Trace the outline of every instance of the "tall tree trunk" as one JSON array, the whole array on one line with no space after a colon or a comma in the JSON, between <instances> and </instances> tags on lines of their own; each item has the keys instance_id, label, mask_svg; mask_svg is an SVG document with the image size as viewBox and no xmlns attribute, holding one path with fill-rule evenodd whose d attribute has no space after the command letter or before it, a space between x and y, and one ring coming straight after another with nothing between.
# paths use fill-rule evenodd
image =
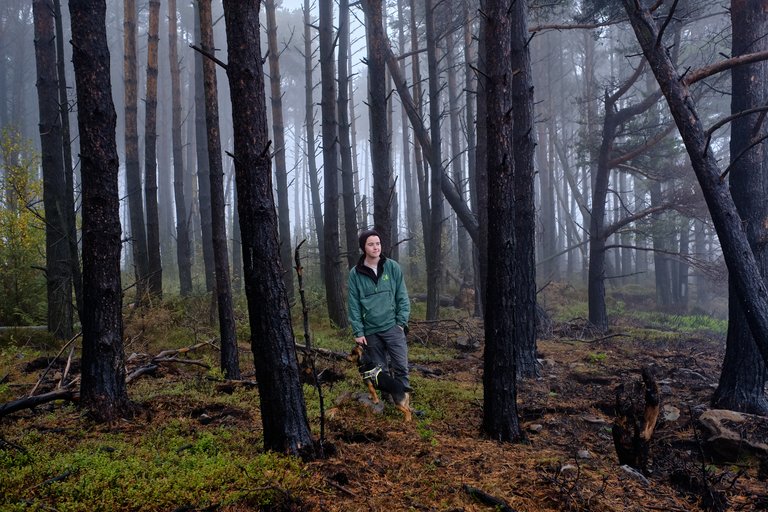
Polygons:
<instances>
[{"instance_id":1,"label":"tall tree trunk","mask_svg":"<svg viewBox=\"0 0 768 512\"><path fill-rule=\"evenodd\" d=\"M460 141L463 135L460 119L460 112L459 91L457 83L456 62L457 48L451 31L446 35L447 57L448 69L452 71L448 73L448 96L450 125L451 165L451 182L460 198L465 201L465 192L462 150ZM458 252L459 272L463 285L470 281L472 260L470 240L459 218L457 219L456 246Z\"/></svg>"},{"instance_id":2,"label":"tall tree trunk","mask_svg":"<svg viewBox=\"0 0 768 512\"><path fill-rule=\"evenodd\" d=\"M533 89L527 25L527 2L515 1L511 7L512 41L511 65L515 72L512 79L512 106L514 113L513 133L514 163L514 215L515 237L513 268L516 300L514 312L514 334L517 375L522 378L537 377L536 356L536 277L535 244L536 230L534 181L535 131L534 122Z\"/></svg>"},{"instance_id":3,"label":"tall tree trunk","mask_svg":"<svg viewBox=\"0 0 768 512\"><path fill-rule=\"evenodd\" d=\"M506 0L488 0L485 5L486 18L484 68L486 91L486 118L488 139L487 156L488 182L488 208L493 214L488 216L488 265L493 264L493 279L488 279L486 300L485 321L483 432L493 439L505 442L513 442L522 439L516 401L515 322L518 316L513 313L517 305L515 278L515 203L509 199L515 196L515 166L512 111L513 103L513 16Z\"/></svg>"},{"instance_id":4,"label":"tall tree trunk","mask_svg":"<svg viewBox=\"0 0 768 512\"><path fill-rule=\"evenodd\" d=\"M370 127L371 163L373 174L373 206L374 228L380 233L383 250L390 251L395 242L391 219L394 194L392 176L387 106L386 54L385 49L386 42L382 17L382 0L366 0L363 4L366 26L366 39L368 51L368 96Z\"/></svg>"},{"instance_id":5,"label":"tall tree trunk","mask_svg":"<svg viewBox=\"0 0 768 512\"><path fill-rule=\"evenodd\" d=\"M195 129L198 191L198 199L201 233L201 237L206 289L209 292L213 291L215 286L214 265L214 254L212 232L211 194L210 181L210 174L206 122L206 112L203 70L203 56L196 51L194 58L195 68L194 82L195 94ZM201 34L199 10L201 1L195 1L195 7L198 13L195 17L195 41L201 45Z\"/></svg>"},{"instance_id":6,"label":"tall tree trunk","mask_svg":"<svg viewBox=\"0 0 768 512\"><path fill-rule=\"evenodd\" d=\"M724 258L733 284L755 342L764 362L768 362L768 290L760 272L760 268L750 246L734 203L711 148L689 91L687 82L676 71L665 48L659 40L659 32L655 21L648 10L639 6L632 0L622 0L636 36L660 86L682 137L701 188L722 247Z\"/></svg>"},{"instance_id":7,"label":"tall tree trunk","mask_svg":"<svg viewBox=\"0 0 768 512\"><path fill-rule=\"evenodd\" d=\"M177 259L179 272L180 292L181 296L188 296L192 291L191 261L188 219L184 189L184 172L183 149L181 133L182 129L182 114L180 80L180 72L178 52L177 14L176 0L168 0L169 38L169 49L171 81L172 107L172 144L174 175L174 197L176 220Z\"/></svg>"},{"instance_id":8,"label":"tall tree trunk","mask_svg":"<svg viewBox=\"0 0 768 512\"><path fill-rule=\"evenodd\" d=\"M423 152L429 152L429 147L423 145L416 135L417 141L414 145L414 158L416 162L416 183L419 200L419 204L422 232L422 238L425 256L430 245L429 239L431 232L430 225L429 194L427 188L428 170L424 163ZM413 91L413 101L417 116L419 120L423 119L423 100L421 72L418 34L416 19L416 0L411 0L409 21L411 50L412 55L411 60ZM412 118L411 123L416 133L417 127ZM407 103L401 95L401 101L407 109Z\"/></svg>"},{"instance_id":9,"label":"tall tree trunk","mask_svg":"<svg viewBox=\"0 0 768 512\"><path fill-rule=\"evenodd\" d=\"M764 280L768 272L768 251L765 246L768 230L764 220L768 217L768 150L761 143L744 152L752 142L768 133L759 113L737 117L731 124L730 152L731 158L730 189L747 237ZM713 406L761 415L768 414L768 401L764 389L768 373L746 322L742 304L736 298L738 293L733 278L729 278L729 317L725 356L718 386L712 400ZM732 53L733 57L768 49L768 45L763 36L768 28L767 17L768 1L751 2L740 0L732 0L730 12L733 30ZM763 62L737 67L732 70L731 115L765 105L768 95L765 84L768 77L768 63Z\"/></svg>"},{"instance_id":10,"label":"tall tree trunk","mask_svg":"<svg viewBox=\"0 0 768 512\"><path fill-rule=\"evenodd\" d=\"M145 179L144 183L147 223L147 242L149 273L147 277L148 291L153 296L162 297L162 265L160 251L160 233L158 203L157 156L157 89L158 67L159 17L160 0L149 0L149 15L146 89L145 110Z\"/></svg>"},{"instance_id":11,"label":"tall tree trunk","mask_svg":"<svg viewBox=\"0 0 768 512\"><path fill-rule=\"evenodd\" d=\"M324 249L326 297L329 319L339 328L346 327L347 319L343 296L340 263L338 215L339 208L338 165L338 135L336 111L336 79L333 50L334 41L333 32L333 2L321 2L319 8L321 84L322 137L324 176Z\"/></svg>"},{"instance_id":12,"label":"tall tree trunk","mask_svg":"<svg viewBox=\"0 0 768 512\"><path fill-rule=\"evenodd\" d=\"M441 106L440 97L440 78L437 64L438 60L435 28L434 24L435 14L435 3L431 0L425 0L425 18L427 45L427 54L429 75L430 121L431 146L430 151L432 172L430 176L430 230L429 245L426 249L427 259L427 299L426 320L434 320L438 319L442 268L442 245L443 197L441 193L443 171L442 166L440 123Z\"/></svg>"},{"instance_id":13,"label":"tall tree trunk","mask_svg":"<svg viewBox=\"0 0 768 512\"><path fill-rule=\"evenodd\" d=\"M221 368L227 379L240 379L239 359L235 329L235 322L231 291L225 218L225 206L223 184L223 170L222 165L217 92L216 63L211 59L206 57L203 61L203 67L207 136L207 149L209 157L213 248L215 265L216 291L220 332L221 358ZM201 36L201 49L209 55L213 55L215 50L212 25L211 0L200 0L199 9Z\"/></svg>"},{"instance_id":14,"label":"tall tree trunk","mask_svg":"<svg viewBox=\"0 0 768 512\"><path fill-rule=\"evenodd\" d=\"M51 0L34 0L32 5L34 18L34 37L37 74L37 87L43 180L43 196L45 216L46 259L47 317L48 330L58 339L67 339L71 337L73 328L72 295L72 284L65 195L66 191L62 145L57 76L54 19L54 8Z\"/></svg>"},{"instance_id":15,"label":"tall tree trunk","mask_svg":"<svg viewBox=\"0 0 768 512\"><path fill-rule=\"evenodd\" d=\"M288 175L286 163L286 153L282 102L281 81L279 58L280 53L277 41L277 29L275 0L265 0L264 4L267 21L267 32L270 87L274 147L276 184L278 208L278 217L280 241L280 258L285 272L283 277L289 302L294 300L294 290L292 266L292 247L290 229L290 212L288 198Z\"/></svg>"},{"instance_id":16,"label":"tall tree trunk","mask_svg":"<svg viewBox=\"0 0 768 512\"><path fill-rule=\"evenodd\" d=\"M350 123L348 110L349 106L349 83L348 64L350 47L349 6L349 0L339 0L338 81L339 91L337 104L339 123L339 131L344 221L346 243L347 267L351 268L356 264L358 257L357 222L355 205L356 201L351 149Z\"/></svg>"},{"instance_id":17,"label":"tall tree trunk","mask_svg":"<svg viewBox=\"0 0 768 512\"><path fill-rule=\"evenodd\" d=\"M69 0L69 7L72 24L72 43L77 97L82 186L82 232L84 308L82 314L83 347L82 351L80 396L82 405L98 420L109 421L129 412L131 408L126 389L122 315L122 293L120 273L121 232L119 212L118 173L118 157L115 138L116 116L111 92L109 55L106 30L106 5L105 1Z\"/></svg>"},{"instance_id":18,"label":"tall tree trunk","mask_svg":"<svg viewBox=\"0 0 768 512\"><path fill-rule=\"evenodd\" d=\"M259 2L242 2L238 0L225 0L224 5L229 59L227 71L232 99L236 177L240 218L248 220L241 225L243 244L244 270L256 376L259 390L265 449L306 456L312 455L313 446L304 401L303 390L299 378L290 313L280 262L276 214L272 190L261 50L260 45Z\"/></svg>"},{"instance_id":19,"label":"tall tree trunk","mask_svg":"<svg viewBox=\"0 0 768 512\"><path fill-rule=\"evenodd\" d=\"M476 209L478 220L478 235L476 239L477 253L477 263L478 289L476 305L476 314L484 316L486 302L488 277L488 165L487 158L488 144L487 137L488 133L487 122L487 94L488 86L485 75L486 60L486 37L488 20L482 15L480 19L478 39L477 88L477 134L476 157L476 175L474 180Z\"/></svg>"},{"instance_id":20,"label":"tall tree trunk","mask_svg":"<svg viewBox=\"0 0 768 512\"><path fill-rule=\"evenodd\" d=\"M312 200L311 204L315 231L317 238L320 262L321 283L326 287L326 279L324 229L316 157L316 145L313 90L314 86L312 77L314 52L312 45L310 9L310 0L304 0L303 14L304 20L304 51L305 73L305 123L309 186Z\"/></svg>"},{"instance_id":21,"label":"tall tree trunk","mask_svg":"<svg viewBox=\"0 0 768 512\"><path fill-rule=\"evenodd\" d=\"M80 264L74 197L74 173L72 155L70 123L69 117L70 109L65 68L64 33L60 0L54 0L54 12L56 35L57 69L62 142L61 143L63 151L65 188L64 205L68 243L70 252L69 261L71 272L72 285L74 289L78 315L82 310L82 276Z\"/></svg>"},{"instance_id":22,"label":"tall tree trunk","mask_svg":"<svg viewBox=\"0 0 768 512\"><path fill-rule=\"evenodd\" d=\"M149 268L142 188L141 172L139 160L138 132L137 121L138 100L137 93L137 17L136 0L124 0L124 65L125 143L126 159L125 168L126 192L130 216L130 229L136 286L137 301L143 300Z\"/></svg>"},{"instance_id":23,"label":"tall tree trunk","mask_svg":"<svg viewBox=\"0 0 768 512\"><path fill-rule=\"evenodd\" d=\"M655 281L656 293L656 304L659 309L668 309L672 304L672 285L671 262L666 252L671 249L666 242L669 238L667 225L669 222L664 213L657 213L652 216L653 233L652 238ZM661 205L662 201L662 189L660 181L653 181L649 186L652 207Z\"/></svg>"}]
</instances>

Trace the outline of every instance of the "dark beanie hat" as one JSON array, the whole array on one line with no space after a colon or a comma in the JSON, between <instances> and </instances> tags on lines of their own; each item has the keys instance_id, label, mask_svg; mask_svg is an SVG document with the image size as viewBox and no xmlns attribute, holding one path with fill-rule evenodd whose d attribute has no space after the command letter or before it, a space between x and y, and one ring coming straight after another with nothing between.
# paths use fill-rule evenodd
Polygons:
<instances>
[{"instance_id":1,"label":"dark beanie hat","mask_svg":"<svg viewBox=\"0 0 768 512\"><path fill-rule=\"evenodd\" d=\"M360 249L363 249L365 245L368 238L372 236L376 236L381 239L379 234L376 230L370 229L372 230L366 230L362 231L359 235L359 245Z\"/></svg>"}]
</instances>

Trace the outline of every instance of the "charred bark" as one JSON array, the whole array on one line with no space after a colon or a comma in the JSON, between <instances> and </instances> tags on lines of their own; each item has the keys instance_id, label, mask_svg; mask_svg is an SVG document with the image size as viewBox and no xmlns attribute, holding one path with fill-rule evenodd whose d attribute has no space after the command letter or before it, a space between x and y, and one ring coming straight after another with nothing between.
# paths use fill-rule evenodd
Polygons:
<instances>
[{"instance_id":1,"label":"charred bark","mask_svg":"<svg viewBox=\"0 0 768 512\"><path fill-rule=\"evenodd\" d=\"M149 0L149 7L148 46L146 78L145 119L145 169L144 191L146 207L146 225L148 261L147 290L152 296L162 297L162 267L160 245L160 234L158 200L157 159L157 108L159 20L160 0Z\"/></svg>"},{"instance_id":2,"label":"charred bark","mask_svg":"<svg viewBox=\"0 0 768 512\"><path fill-rule=\"evenodd\" d=\"M83 342L81 369L81 402L97 420L108 421L130 412L131 408L126 389L122 315L122 293L120 271L121 231L119 211L118 176L118 158L115 138L116 116L111 90L109 56L106 31L106 6L104 1L70 0L69 6L72 24L73 61L77 94L82 185L83 277L84 305L82 317Z\"/></svg>"},{"instance_id":3,"label":"charred bark","mask_svg":"<svg viewBox=\"0 0 768 512\"><path fill-rule=\"evenodd\" d=\"M312 441L304 401L303 390L299 380L292 325L280 260L276 213L272 191L271 174L264 94L264 77L260 44L259 3L224 0L229 60L227 70L232 98L235 160L239 214L241 219L248 219L241 226L245 281L251 331L251 342L259 390L265 449L307 456L312 456Z\"/></svg>"}]
</instances>

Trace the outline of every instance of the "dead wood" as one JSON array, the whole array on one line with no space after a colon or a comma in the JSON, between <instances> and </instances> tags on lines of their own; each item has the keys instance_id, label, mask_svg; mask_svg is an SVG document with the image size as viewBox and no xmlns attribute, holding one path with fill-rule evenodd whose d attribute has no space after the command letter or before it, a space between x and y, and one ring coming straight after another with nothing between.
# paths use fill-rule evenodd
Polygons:
<instances>
[{"instance_id":1,"label":"dead wood","mask_svg":"<svg viewBox=\"0 0 768 512\"><path fill-rule=\"evenodd\" d=\"M646 367L642 371L642 382L636 381L628 383L623 383L617 386L615 397L616 416L612 430L615 448L619 459L619 463L628 465L646 473L649 454L650 441L654 432L660 409L660 394L658 385L651 373L650 369Z\"/></svg>"},{"instance_id":2,"label":"dead wood","mask_svg":"<svg viewBox=\"0 0 768 512\"><path fill-rule=\"evenodd\" d=\"M236 380L227 380L216 385L216 391L221 393L232 394L235 390L240 389L254 389L258 387L258 383L256 381Z\"/></svg>"},{"instance_id":3,"label":"dead wood","mask_svg":"<svg viewBox=\"0 0 768 512\"><path fill-rule=\"evenodd\" d=\"M32 408L50 402L57 400L77 401L79 398L79 392L72 389L58 389L53 391L39 395L22 398L0 405L0 417L25 409Z\"/></svg>"},{"instance_id":4,"label":"dead wood","mask_svg":"<svg viewBox=\"0 0 768 512\"><path fill-rule=\"evenodd\" d=\"M479 489L464 483L463 488L470 496L486 505L497 507L496 510L504 512L515 512L515 509L511 508L504 500L495 497Z\"/></svg>"},{"instance_id":5,"label":"dead wood","mask_svg":"<svg viewBox=\"0 0 768 512\"><path fill-rule=\"evenodd\" d=\"M207 345L213 346L212 341L207 341L190 346L177 349L164 350L151 358L148 364L135 369L126 376L126 385L142 375L155 372L158 368L160 364L166 364L170 363L194 365L202 367L206 369L210 369L210 365L201 360L196 360L177 357ZM129 361L142 356L138 354L133 354L129 359Z\"/></svg>"},{"instance_id":6,"label":"dead wood","mask_svg":"<svg viewBox=\"0 0 768 512\"><path fill-rule=\"evenodd\" d=\"M309 347L296 343L296 349L302 352L309 352L323 356L327 358L342 361L346 361L347 359L348 353L344 352L338 352L323 348L319 347Z\"/></svg>"},{"instance_id":7,"label":"dead wood","mask_svg":"<svg viewBox=\"0 0 768 512\"><path fill-rule=\"evenodd\" d=\"M57 354L50 362L43 373L27 396L32 397L42 382L45 377L52 367L58 360L61 355L67 347L73 343L76 339L82 335L82 332L79 332L71 338L60 350ZM71 363L71 353L70 358L67 363L67 372ZM62 381L63 383L63 376Z\"/></svg>"}]
</instances>

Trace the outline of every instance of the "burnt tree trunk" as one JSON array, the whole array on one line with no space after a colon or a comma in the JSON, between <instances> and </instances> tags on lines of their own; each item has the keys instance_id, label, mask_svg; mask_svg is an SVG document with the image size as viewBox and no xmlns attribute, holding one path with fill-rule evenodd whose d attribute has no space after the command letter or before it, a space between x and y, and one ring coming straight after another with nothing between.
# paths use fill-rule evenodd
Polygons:
<instances>
[{"instance_id":1,"label":"burnt tree trunk","mask_svg":"<svg viewBox=\"0 0 768 512\"><path fill-rule=\"evenodd\" d=\"M321 281L325 287L325 251L323 219L319 185L316 152L315 119L314 115L315 109L313 94L314 85L312 76L314 67L313 60L314 51L312 45L310 9L310 0L304 0L303 14L304 22L304 52L305 74L305 115L306 145L309 185L311 197L311 205L315 231L317 239L320 262Z\"/></svg>"},{"instance_id":2,"label":"burnt tree trunk","mask_svg":"<svg viewBox=\"0 0 768 512\"><path fill-rule=\"evenodd\" d=\"M279 57L280 53L277 41L277 29L275 0L265 0L264 5L266 11L269 71L273 133L274 143L272 149L274 155L280 242L280 255L282 266L285 270L284 279L289 302L294 300L294 285L292 268L292 247L290 229L290 212L288 198L288 178L285 141Z\"/></svg>"},{"instance_id":3,"label":"burnt tree trunk","mask_svg":"<svg viewBox=\"0 0 768 512\"><path fill-rule=\"evenodd\" d=\"M506 0L488 0L485 6L486 24L485 28L484 65L486 105L488 192L488 264L493 263L493 279L487 279L486 288L484 371L483 377L484 399L482 431L491 438L505 442L519 441L523 437L518 416L516 400L515 325L516 315L508 313L517 307L515 277L515 204L509 199L515 197L513 130L512 108L513 104L513 20Z\"/></svg>"},{"instance_id":4,"label":"burnt tree trunk","mask_svg":"<svg viewBox=\"0 0 768 512\"><path fill-rule=\"evenodd\" d=\"M663 92L689 155L720 241L730 278L743 309L752 334L764 362L768 362L768 290L762 278L759 267L742 227L742 223L725 180L721 179L721 172L711 148L707 144L707 137L688 89L688 84L675 69L665 47L658 41L659 32L655 21L648 10L637 5L634 0L622 0L636 36Z\"/></svg>"},{"instance_id":5,"label":"burnt tree trunk","mask_svg":"<svg viewBox=\"0 0 768 512\"><path fill-rule=\"evenodd\" d=\"M34 0L33 4L35 53L37 72L37 91L39 110L39 126L43 180L43 196L45 216L47 313L48 330L58 339L67 339L71 337L73 328L71 259L68 237L66 192L59 106L54 29L54 10L51 0Z\"/></svg>"},{"instance_id":6,"label":"burnt tree trunk","mask_svg":"<svg viewBox=\"0 0 768 512\"><path fill-rule=\"evenodd\" d=\"M311 455L313 445L304 402L303 390L299 378L292 325L280 260L276 213L272 192L271 173L264 93L264 77L260 44L259 3L224 0L229 60L227 70L232 100L236 182L240 218L248 220L241 225L245 280L251 332L251 342L259 390L265 449L304 456Z\"/></svg>"},{"instance_id":7,"label":"burnt tree trunk","mask_svg":"<svg viewBox=\"0 0 768 512\"><path fill-rule=\"evenodd\" d=\"M215 267L212 235L211 193L209 160L207 138L205 97L203 71L203 57L199 52L195 52L194 61L195 65L194 69L195 137L198 191L198 202L200 219L201 239L206 289L209 293L215 289L214 265ZM200 8L200 2L196 0L195 5L196 14L195 19L195 41L201 45Z\"/></svg>"},{"instance_id":8,"label":"burnt tree trunk","mask_svg":"<svg viewBox=\"0 0 768 512\"><path fill-rule=\"evenodd\" d=\"M344 302L340 264L338 212L339 213L338 127L336 113L336 79L333 51L334 40L333 31L333 2L321 2L319 9L321 85L322 139L324 170L324 248L326 300L330 322L341 328L347 326L347 319Z\"/></svg>"},{"instance_id":9,"label":"burnt tree trunk","mask_svg":"<svg viewBox=\"0 0 768 512\"><path fill-rule=\"evenodd\" d=\"M760 113L737 117L731 124L730 152L731 158L730 189L745 231L762 276L768 275L768 252L765 245L768 234L765 220L768 216L768 153L764 143L756 145L741 155L753 141L765 135L767 131ZM718 387L711 401L715 407L762 415L768 414L768 400L763 388L768 376L766 364L762 361L745 318L743 307L737 299L737 288L730 278L729 289L729 317L725 356ZM753 2L731 0L731 16L733 29L732 56L736 56L768 49L768 44L762 36L768 29L768 20L765 15L768 5L767 1ZM765 105L768 95L765 86L768 75L768 63L762 62L733 68L732 76L731 115Z\"/></svg>"},{"instance_id":10,"label":"burnt tree trunk","mask_svg":"<svg viewBox=\"0 0 768 512\"><path fill-rule=\"evenodd\" d=\"M146 206L146 219L148 262L147 289L150 294L156 297L162 297L162 266L160 250L160 234L158 200L157 159L157 103L159 22L160 0L149 0L149 7L148 46L146 78L145 119L145 169L144 191Z\"/></svg>"},{"instance_id":11,"label":"burnt tree trunk","mask_svg":"<svg viewBox=\"0 0 768 512\"><path fill-rule=\"evenodd\" d=\"M207 136L207 149L209 157L213 248L215 267L215 289L217 297L221 352L221 368L227 379L240 379L239 359L235 329L235 322L229 273L228 249L225 219L225 208L222 164L217 92L216 65L212 59L206 57L203 61L203 67ZM212 56L215 50L212 25L211 0L200 0L199 5L202 50Z\"/></svg>"},{"instance_id":12,"label":"burnt tree trunk","mask_svg":"<svg viewBox=\"0 0 768 512\"><path fill-rule=\"evenodd\" d=\"M118 176L118 158L115 139L116 117L111 91L109 55L106 30L106 5L104 1L70 0L69 6L72 23L72 40L78 112L82 186L82 241L84 306L82 314L83 345L81 367L81 402L97 420L108 421L130 412L131 407L126 390L122 314L122 293L120 271L121 231L119 211Z\"/></svg>"},{"instance_id":13,"label":"burnt tree trunk","mask_svg":"<svg viewBox=\"0 0 768 512\"><path fill-rule=\"evenodd\" d=\"M338 69L338 97L337 106L338 112L342 186L342 197L346 252L347 267L351 268L356 264L358 257L356 198L354 183L354 173L352 159L349 109L350 101L349 96L350 84L348 66L350 47L350 34L349 21L350 17L348 0L340 0L339 5Z\"/></svg>"},{"instance_id":14,"label":"burnt tree trunk","mask_svg":"<svg viewBox=\"0 0 768 512\"><path fill-rule=\"evenodd\" d=\"M180 281L180 294L187 297L192 291L191 260L189 230L186 203L184 191L184 172L183 149L181 133L182 129L182 115L180 77L180 67L178 53L178 41L176 0L168 0L169 26L169 47L172 103L172 146L174 173L174 198L176 218L177 261Z\"/></svg>"},{"instance_id":15,"label":"burnt tree trunk","mask_svg":"<svg viewBox=\"0 0 768 512\"><path fill-rule=\"evenodd\" d=\"M143 300L149 269L140 166L139 159L137 116L138 107L137 84L137 9L135 0L124 0L124 66L125 138L125 147L126 157L125 168L126 192L130 217L130 234L136 282L136 290L137 302Z\"/></svg>"}]
</instances>

